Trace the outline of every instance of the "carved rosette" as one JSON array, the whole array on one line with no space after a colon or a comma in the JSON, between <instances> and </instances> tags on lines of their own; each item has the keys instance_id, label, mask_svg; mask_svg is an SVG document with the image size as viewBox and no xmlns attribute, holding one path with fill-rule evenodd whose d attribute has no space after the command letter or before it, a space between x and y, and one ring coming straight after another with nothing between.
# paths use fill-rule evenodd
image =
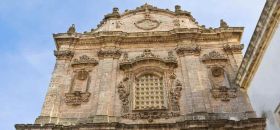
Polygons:
<instances>
[{"instance_id":1,"label":"carved rosette","mask_svg":"<svg viewBox=\"0 0 280 130\"><path fill-rule=\"evenodd\" d=\"M132 59L128 59L128 58L127 54L125 54L123 59L121 60L120 65L120 69L124 70L128 69L137 64L144 61L154 61L161 62L168 66L172 68L176 68L178 66L176 57L174 56L172 51L168 52L168 56L164 58L159 57L159 56L152 53L151 50L147 49L145 49L143 53L139 56L136 57Z\"/></svg>"},{"instance_id":2,"label":"carved rosette","mask_svg":"<svg viewBox=\"0 0 280 130\"><path fill-rule=\"evenodd\" d=\"M228 61L227 57L225 55L221 54L220 53L216 51L213 51L208 54L204 54L202 58L202 62L207 63L212 63L227 62Z\"/></svg>"},{"instance_id":3,"label":"carved rosette","mask_svg":"<svg viewBox=\"0 0 280 130\"><path fill-rule=\"evenodd\" d=\"M86 66L87 65L92 66L96 66L98 63L98 61L93 58L89 58L87 55L83 55L78 58L80 59L74 59L71 65L74 67L77 66Z\"/></svg>"},{"instance_id":4,"label":"carved rosette","mask_svg":"<svg viewBox=\"0 0 280 130\"><path fill-rule=\"evenodd\" d=\"M180 56L193 55L199 55L201 50L200 46L199 46L196 44L192 44L190 45L178 45L175 49L176 53Z\"/></svg>"},{"instance_id":5,"label":"carved rosette","mask_svg":"<svg viewBox=\"0 0 280 130\"><path fill-rule=\"evenodd\" d=\"M154 119L159 119L163 118L164 119L168 119L172 117L176 117L180 116L180 113L179 112L175 112L159 111L146 111L142 112L139 112L126 114L122 115L122 118L135 120L140 119L146 119L150 122L153 122Z\"/></svg>"},{"instance_id":6,"label":"carved rosette","mask_svg":"<svg viewBox=\"0 0 280 130\"><path fill-rule=\"evenodd\" d=\"M89 101L90 93L88 92L74 91L75 92L67 93L65 95L65 103L68 105L79 105L83 103L83 102L87 102Z\"/></svg>"},{"instance_id":7,"label":"carved rosette","mask_svg":"<svg viewBox=\"0 0 280 130\"><path fill-rule=\"evenodd\" d=\"M71 50L57 51L55 49L54 54L57 58L59 60L68 60L72 59L73 55L74 57L74 52L70 51Z\"/></svg>"},{"instance_id":8,"label":"carved rosette","mask_svg":"<svg viewBox=\"0 0 280 130\"><path fill-rule=\"evenodd\" d=\"M241 51L243 50L244 46L244 44L236 45L234 45L224 44L224 47L223 48L225 52L232 53L243 53Z\"/></svg>"},{"instance_id":9,"label":"carved rosette","mask_svg":"<svg viewBox=\"0 0 280 130\"><path fill-rule=\"evenodd\" d=\"M105 49L101 48L97 53L98 57L102 59L105 58L110 58L119 59L122 53L120 50L121 49L115 48Z\"/></svg>"},{"instance_id":10,"label":"carved rosette","mask_svg":"<svg viewBox=\"0 0 280 130\"><path fill-rule=\"evenodd\" d=\"M231 98L236 98L237 96L237 89L231 88L229 88L225 86L221 86L217 88L212 88L211 91L213 97L217 99L221 99L223 101L230 101Z\"/></svg>"}]
</instances>

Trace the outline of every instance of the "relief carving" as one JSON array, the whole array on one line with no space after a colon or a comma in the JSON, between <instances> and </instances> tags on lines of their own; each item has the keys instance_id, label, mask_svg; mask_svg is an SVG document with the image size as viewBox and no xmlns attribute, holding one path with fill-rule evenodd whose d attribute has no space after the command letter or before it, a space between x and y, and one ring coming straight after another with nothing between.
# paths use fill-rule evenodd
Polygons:
<instances>
[{"instance_id":1,"label":"relief carving","mask_svg":"<svg viewBox=\"0 0 280 130\"><path fill-rule=\"evenodd\" d=\"M123 81L122 80L118 86L118 89L119 97L122 102L122 109L123 113L127 113L129 110L129 105L128 107L129 103L129 99L128 101L129 94L128 87L130 87L126 85L128 85L128 78L125 78Z\"/></svg>"},{"instance_id":2,"label":"relief carving","mask_svg":"<svg viewBox=\"0 0 280 130\"><path fill-rule=\"evenodd\" d=\"M211 92L213 97L219 99L221 99L223 101L229 101L231 97L232 98L235 98L236 96L237 89L235 88L230 87L227 76L223 68L221 67L213 67L209 70L211 70L211 74L210 79L212 83L212 87Z\"/></svg>"},{"instance_id":3,"label":"relief carving","mask_svg":"<svg viewBox=\"0 0 280 130\"><path fill-rule=\"evenodd\" d=\"M152 30L156 28L160 25L160 22L156 20L152 20L150 16L150 13L148 8L146 5L145 10L145 18L142 20L138 21L135 23L133 24L138 28L144 30Z\"/></svg>"},{"instance_id":4,"label":"relief carving","mask_svg":"<svg viewBox=\"0 0 280 130\"><path fill-rule=\"evenodd\" d=\"M91 93L88 92L90 81L91 81L89 73L90 70L80 69L75 71L74 72L74 76L72 78L68 93L65 93L65 97L64 100L67 105L80 105L85 102L88 102L90 97Z\"/></svg>"},{"instance_id":5,"label":"relief carving","mask_svg":"<svg viewBox=\"0 0 280 130\"><path fill-rule=\"evenodd\" d=\"M57 58L57 59L61 60L62 58L63 60L72 59L73 55L74 57L74 52L68 50L60 51L56 51L55 49L54 54Z\"/></svg>"},{"instance_id":6,"label":"relief carving","mask_svg":"<svg viewBox=\"0 0 280 130\"><path fill-rule=\"evenodd\" d=\"M84 66L85 65L89 65L96 66L98 63L98 61L93 58L90 58L86 55L82 55L84 56L80 56L79 59L74 59L71 65L74 67L75 66L79 66L80 65Z\"/></svg>"},{"instance_id":7,"label":"relief carving","mask_svg":"<svg viewBox=\"0 0 280 130\"><path fill-rule=\"evenodd\" d=\"M200 46L199 46L196 44L192 44L190 45L178 45L175 49L176 53L180 56L191 55L199 55L201 50Z\"/></svg>"},{"instance_id":8,"label":"relief carving","mask_svg":"<svg viewBox=\"0 0 280 130\"><path fill-rule=\"evenodd\" d=\"M87 102L89 101L90 93L88 92L74 91L75 92L67 93L65 95L65 103L68 105L79 105L83 103L83 102Z\"/></svg>"},{"instance_id":9,"label":"relief carving","mask_svg":"<svg viewBox=\"0 0 280 130\"><path fill-rule=\"evenodd\" d=\"M220 53L216 51L213 51L208 54L204 54L202 58L202 62L206 63L210 63L223 62L227 62L228 60L226 56L222 54L220 54Z\"/></svg>"},{"instance_id":10,"label":"relief carving","mask_svg":"<svg viewBox=\"0 0 280 130\"><path fill-rule=\"evenodd\" d=\"M241 53L242 49L243 51L244 45L245 44L238 45L234 45L224 44L224 48L223 46L224 51L234 53Z\"/></svg>"},{"instance_id":11,"label":"relief carving","mask_svg":"<svg viewBox=\"0 0 280 130\"><path fill-rule=\"evenodd\" d=\"M180 111L179 100L181 96L182 85L180 81L178 80L176 80L175 84L175 88L172 88L170 92L171 97L170 95L170 97L172 110L175 111Z\"/></svg>"},{"instance_id":12,"label":"relief carving","mask_svg":"<svg viewBox=\"0 0 280 130\"><path fill-rule=\"evenodd\" d=\"M108 49L101 48L97 53L98 57L101 58L112 58L116 59L120 58L120 57L122 53L120 50L121 49L116 48L112 48Z\"/></svg>"},{"instance_id":13,"label":"relief carving","mask_svg":"<svg viewBox=\"0 0 280 130\"><path fill-rule=\"evenodd\" d=\"M168 56L164 58L162 58L159 56L152 53L151 50L147 49L145 49L141 55L134 57L136 58L128 59L128 55L126 52L123 57L123 58L120 63L120 68L123 70L128 69L137 64L141 62L150 61L159 61L172 68L176 68L177 66L177 60L172 51L170 51L168 52Z\"/></svg>"},{"instance_id":14,"label":"relief carving","mask_svg":"<svg viewBox=\"0 0 280 130\"><path fill-rule=\"evenodd\" d=\"M176 117L180 116L180 113L178 112L174 112L158 111L147 111L143 112L139 112L126 114L122 115L122 118L130 119L134 120L141 119L146 119L150 122L153 122L154 119L159 119L161 118L168 119L172 117Z\"/></svg>"}]
</instances>

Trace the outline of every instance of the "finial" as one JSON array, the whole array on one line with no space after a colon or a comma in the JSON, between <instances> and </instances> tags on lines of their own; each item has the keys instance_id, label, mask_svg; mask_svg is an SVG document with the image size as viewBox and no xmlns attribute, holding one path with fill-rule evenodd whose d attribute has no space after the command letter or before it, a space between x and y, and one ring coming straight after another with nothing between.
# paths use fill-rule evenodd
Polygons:
<instances>
[{"instance_id":1,"label":"finial","mask_svg":"<svg viewBox=\"0 0 280 130\"><path fill-rule=\"evenodd\" d=\"M72 34L76 33L75 24L72 24L69 28L67 32L68 34Z\"/></svg>"},{"instance_id":2,"label":"finial","mask_svg":"<svg viewBox=\"0 0 280 130\"><path fill-rule=\"evenodd\" d=\"M149 4L145 3L145 19L149 19L150 17L148 5Z\"/></svg>"},{"instance_id":3,"label":"finial","mask_svg":"<svg viewBox=\"0 0 280 130\"><path fill-rule=\"evenodd\" d=\"M175 5L175 12L180 12L181 10L181 6L179 5Z\"/></svg>"},{"instance_id":4,"label":"finial","mask_svg":"<svg viewBox=\"0 0 280 130\"><path fill-rule=\"evenodd\" d=\"M118 13L119 9L116 7L113 8L113 13Z\"/></svg>"},{"instance_id":5,"label":"finial","mask_svg":"<svg viewBox=\"0 0 280 130\"><path fill-rule=\"evenodd\" d=\"M220 26L221 28L225 28L229 27L227 23L222 19L220 21Z\"/></svg>"}]
</instances>

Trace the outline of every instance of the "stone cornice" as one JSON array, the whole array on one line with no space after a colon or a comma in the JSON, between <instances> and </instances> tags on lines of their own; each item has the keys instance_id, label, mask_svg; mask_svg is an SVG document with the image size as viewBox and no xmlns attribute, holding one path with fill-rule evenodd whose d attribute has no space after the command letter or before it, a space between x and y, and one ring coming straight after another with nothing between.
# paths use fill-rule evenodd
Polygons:
<instances>
[{"instance_id":1,"label":"stone cornice","mask_svg":"<svg viewBox=\"0 0 280 130\"><path fill-rule=\"evenodd\" d=\"M203 41L208 40L213 41L230 39L231 38L236 38L239 42L243 32L244 27L229 27L227 28L204 29L192 28L179 28L168 31L145 32L138 32L130 33L119 31L111 31L92 33L85 33L83 34L79 33L75 33L75 35L70 35L66 33L64 33L54 34L54 40L55 38L57 48L60 48L60 45L65 44L90 44L92 45L97 44L101 44L105 42L117 42L121 44L122 43L131 43L135 44L137 42L145 43L146 41L147 43L154 42L170 42L184 40Z\"/></svg>"},{"instance_id":2,"label":"stone cornice","mask_svg":"<svg viewBox=\"0 0 280 130\"><path fill-rule=\"evenodd\" d=\"M280 14L280 4L279 0L267 0L267 1L263 10L260 17L254 32L251 38L250 42L236 76L236 83L242 88L243 88L247 89L249 86L252 79L256 72L264 54L266 49L269 44L270 43L275 31L277 28L279 24Z\"/></svg>"},{"instance_id":3,"label":"stone cornice","mask_svg":"<svg viewBox=\"0 0 280 130\"><path fill-rule=\"evenodd\" d=\"M236 120L220 119L216 119L212 117L209 116L209 119L197 119L193 116L191 116L191 120L185 120L173 123L164 123L148 124L142 125L144 124L127 124L114 122L100 123L82 123L75 125L69 125L47 124L43 125L39 124L16 124L15 126L16 130L37 129L58 129L62 130L86 128L101 129L131 129L135 128L146 129L171 129L169 128L178 129L189 129L191 125L192 127L190 128L195 129L209 129L207 128L225 129L223 128L235 130L242 128L245 129L264 129L266 125L265 124L265 118L249 118L244 120L234 121ZM184 119L188 119L187 117Z\"/></svg>"}]
</instances>

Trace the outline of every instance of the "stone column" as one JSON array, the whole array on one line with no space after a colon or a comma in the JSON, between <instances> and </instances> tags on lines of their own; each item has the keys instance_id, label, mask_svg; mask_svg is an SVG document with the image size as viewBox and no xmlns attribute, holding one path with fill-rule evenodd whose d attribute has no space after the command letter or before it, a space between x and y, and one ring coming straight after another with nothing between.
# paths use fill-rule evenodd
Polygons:
<instances>
[{"instance_id":1,"label":"stone column","mask_svg":"<svg viewBox=\"0 0 280 130\"><path fill-rule=\"evenodd\" d=\"M116 72L117 68L118 60L121 55L121 53L119 49L113 48L106 48L98 51L98 56L100 60L99 63L98 73L99 81L99 93L96 113L93 118L93 122L110 122L115 119L109 118L113 116L114 112L114 98L117 96L115 95L116 89L116 80L117 74Z\"/></svg>"},{"instance_id":2,"label":"stone column","mask_svg":"<svg viewBox=\"0 0 280 130\"><path fill-rule=\"evenodd\" d=\"M54 54L57 58L55 66L49 86L43 106L40 116L36 119L35 123L41 124L50 123L57 123L57 122L59 111L61 97L60 92L62 89L61 87L66 84L63 82L67 80L67 70L70 64L70 62L74 54L72 51L64 50L66 51L55 51Z\"/></svg>"},{"instance_id":3,"label":"stone column","mask_svg":"<svg viewBox=\"0 0 280 130\"><path fill-rule=\"evenodd\" d=\"M191 104L187 101L190 101L191 99L192 105L193 106L185 106L188 107L192 107L192 112L190 113L201 112L206 112L206 111L203 92L204 88L203 89L199 78L199 66L200 62L199 60L200 48L198 45L194 44L189 44L191 45L178 45L176 49L177 54L180 56L180 59L182 67L182 73L185 85L186 96L187 104Z\"/></svg>"}]
</instances>

